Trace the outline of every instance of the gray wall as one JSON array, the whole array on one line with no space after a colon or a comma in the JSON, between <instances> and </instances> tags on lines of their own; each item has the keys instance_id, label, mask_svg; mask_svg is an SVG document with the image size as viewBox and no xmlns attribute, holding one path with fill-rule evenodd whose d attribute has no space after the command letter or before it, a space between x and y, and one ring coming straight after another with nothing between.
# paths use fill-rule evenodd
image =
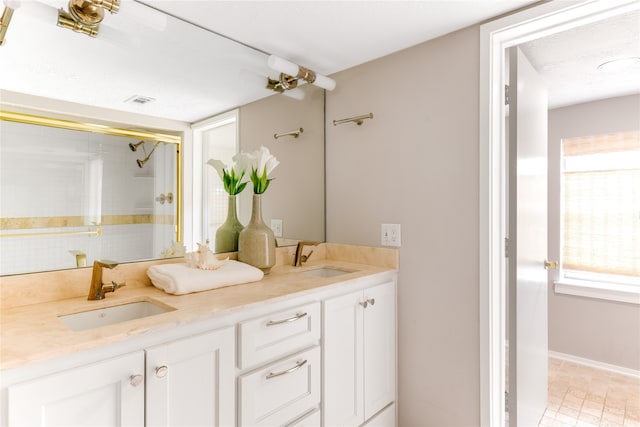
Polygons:
<instances>
[{"instance_id":1,"label":"gray wall","mask_svg":"<svg viewBox=\"0 0 640 427\"><path fill-rule=\"evenodd\" d=\"M568 295L554 294L553 289L553 276L549 284L549 346L550 350L640 371L640 305ZM558 236L560 232L560 189L558 185L560 170L560 144L561 138L601 134L610 132L635 130L640 129L640 96L633 95L554 109L549 112L549 212L548 216L549 230L549 259L559 259Z\"/></svg>"},{"instance_id":2,"label":"gray wall","mask_svg":"<svg viewBox=\"0 0 640 427\"><path fill-rule=\"evenodd\" d=\"M479 29L475 26L336 74L337 88L327 94L327 122L373 112L374 118L360 125L327 126L327 241L379 246L381 222L402 224L402 242L398 293L399 367L399 426L477 426L479 422L479 317L478 241L479 85Z\"/></svg>"},{"instance_id":3,"label":"gray wall","mask_svg":"<svg viewBox=\"0 0 640 427\"><path fill-rule=\"evenodd\" d=\"M263 198L263 219L269 227L272 219L283 219L283 237L291 239L325 241L325 228L324 133L324 90L308 84L301 89L306 93L303 101L279 95L274 95L240 107L239 112L239 126L240 150L250 152L264 145L281 162L273 172L273 180ZM239 221L246 225L250 221L253 190L250 183L240 196ZM274 139L273 135L301 128L305 129L298 138L288 137Z\"/></svg>"}]
</instances>

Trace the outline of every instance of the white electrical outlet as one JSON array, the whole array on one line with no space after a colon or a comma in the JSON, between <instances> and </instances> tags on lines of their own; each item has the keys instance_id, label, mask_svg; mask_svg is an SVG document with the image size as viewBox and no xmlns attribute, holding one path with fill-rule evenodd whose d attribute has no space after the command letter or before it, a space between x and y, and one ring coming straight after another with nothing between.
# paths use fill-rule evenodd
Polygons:
<instances>
[{"instance_id":1,"label":"white electrical outlet","mask_svg":"<svg viewBox=\"0 0 640 427\"><path fill-rule=\"evenodd\" d=\"M283 229L283 220L279 219L272 219L271 222L271 228L273 232L275 237L282 237Z\"/></svg>"},{"instance_id":2,"label":"white electrical outlet","mask_svg":"<svg viewBox=\"0 0 640 427\"><path fill-rule=\"evenodd\" d=\"M400 224L381 224L381 245L386 246L401 247L401 228Z\"/></svg>"}]
</instances>

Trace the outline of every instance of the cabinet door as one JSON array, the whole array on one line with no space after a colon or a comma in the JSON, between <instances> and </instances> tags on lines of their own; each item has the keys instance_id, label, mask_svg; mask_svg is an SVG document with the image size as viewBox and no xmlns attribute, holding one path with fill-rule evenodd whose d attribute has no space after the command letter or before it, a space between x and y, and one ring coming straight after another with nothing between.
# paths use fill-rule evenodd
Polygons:
<instances>
[{"instance_id":1,"label":"cabinet door","mask_svg":"<svg viewBox=\"0 0 640 427\"><path fill-rule=\"evenodd\" d=\"M235 414L234 327L228 328L183 339L148 349L146 353L146 375L147 379L146 418L148 426L233 426L235 422Z\"/></svg>"},{"instance_id":2,"label":"cabinet door","mask_svg":"<svg viewBox=\"0 0 640 427\"><path fill-rule=\"evenodd\" d=\"M363 321L364 307L360 304L364 302L362 291L326 300L324 304L323 318L324 390L323 394L324 412L324 426L358 426L364 422L363 407Z\"/></svg>"},{"instance_id":3,"label":"cabinet door","mask_svg":"<svg viewBox=\"0 0 640 427\"><path fill-rule=\"evenodd\" d=\"M369 302L364 312L364 405L365 421L396 399L396 328L395 323L396 315L395 286L393 281L364 290L364 299Z\"/></svg>"},{"instance_id":4,"label":"cabinet door","mask_svg":"<svg viewBox=\"0 0 640 427\"><path fill-rule=\"evenodd\" d=\"M144 353L140 351L120 357L89 365L80 367L27 382L8 387L8 426L15 426L139 426L144 425Z\"/></svg>"}]
</instances>

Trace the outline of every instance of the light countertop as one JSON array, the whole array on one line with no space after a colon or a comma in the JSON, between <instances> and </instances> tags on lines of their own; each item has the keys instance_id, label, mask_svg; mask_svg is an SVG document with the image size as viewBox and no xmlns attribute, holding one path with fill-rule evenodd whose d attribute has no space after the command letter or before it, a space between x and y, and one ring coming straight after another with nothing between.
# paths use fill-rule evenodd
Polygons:
<instances>
[{"instance_id":1,"label":"light countertop","mask_svg":"<svg viewBox=\"0 0 640 427\"><path fill-rule=\"evenodd\" d=\"M86 297L89 281L84 282L86 289L83 295L33 303L25 304L24 299L41 287L47 276L37 275L25 275L19 278L22 287L33 287L28 290L22 289L20 295L12 306L4 305L0 316L0 369L6 370L122 341L129 337L164 330L226 314L242 308L277 300L327 286L398 269L398 252L394 249L361 247L344 245L322 244L322 248L313 252L316 257L301 267L293 267L288 263L290 250L281 257L281 261L261 281L179 296L168 294L152 286L145 275L140 277L140 271L145 272L150 263L145 263L144 267L131 265L132 272L137 266L138 280L131 280L134 284L110 293L102 301L88 301ZM79 332L70 331L57 316L145 300L176 309L165 313ZM300 273L319 267L331 267L352 272L334 277L318 277ZM2 279L0 287L17 286L14 279L10 280ZM3 291L3 297L13 294ZM56 272L55 276L59 279L60 273Z\"/></svg>"}]
</instances>

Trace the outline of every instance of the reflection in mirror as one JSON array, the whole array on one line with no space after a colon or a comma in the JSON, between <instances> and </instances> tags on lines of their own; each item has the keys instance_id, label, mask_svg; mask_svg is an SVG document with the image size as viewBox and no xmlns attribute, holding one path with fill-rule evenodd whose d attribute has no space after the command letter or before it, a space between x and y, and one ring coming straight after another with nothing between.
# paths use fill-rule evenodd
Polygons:
<instances>
[{"instance_id":1,"label":"reflection in mirror","mask_svg":"<svg viewBox=\"0 0 640 427\"><path fill-rule=\"evenodd\" d=\"M268 54L198 27L149 7L139 1L123 2L121 10L103 23L98 37L92 38L56 26L57 8L52 3L67 8L66 0L26 1L14 15L6 42L0 49L0 63L11 66L0 66L0 109L47 115L52 111L59 117L72 117L75 121L103 123L125 123L122 128L168 129L184 137L184 157L178 173L184 185L185 211L173 204L177 216L183 215L182 229L186 235L174 237L182 240L189 250L195 249L195 242L214 241L215 230L203 233L203 217L210 213L203 208L202 174L206 171L200 146L192 146L191 123L234 109L238 110L237 147L248 151L265 144L282 162L273 185L267 192L264 215L268 226L272 219L281 219L284 238L324 241L324 92L310 85L304 101L289 99L266 88L267 77L275 78L280 74L267 66ZM6 270L0 265L0 275L26 271L24 263L44 257L35 254L35 246L46 247L59 238L24 237L9 251L4 249L11 237L0 238L3 262L9 256L19 261L17 267ZM64 252L59 263L49 266L30 265L28 271L41 271L56 268L76 268L75 258ZM239 204L242 223L246 224L251 206L251 188L247 188ZM297 139L284 138L274 141L273 134L290 130L302 126L305 132ZM123 251L116 254L103 252L99 256L122 262L137 261L140 257L125 258ZM170 148L160 144L143 168L157 162L161 152ZM127 166L137 169L136 160L146 158L130 151ZM4 187L15 185L11 178L6 179L3 171L0 193L7 194ZM159 258L159 245L142 258ZM104 216L107 202L103 187L103 238L106 225ZM154 189L154 198L167 194L166 190ZM82 231L93 231L82 219ZM84 238L96 241L95 235L79 235ZM148 153L154 146L148 142L144 145ZM29 199L28 205L45 203ZM146 98L153 99L148 103L136 102ZM117 189L135 189L137 184ZM1 233L19 233L11 228ZM28 199L24 194L15 201ZM10 217L24 215L18 211ZM219 209L211 204L205 208ZM103 184L111 181L103 177Z\"/></svg>"},{"instance_id":2,"label":"reflection in mirror","mask_svg":"<svg viewBox=\"0 0 640 427\"><path fill-rule=\"evenodd\" d=\"M273 172L273 180L263 197L263 220L274 230L278 246L294 245L298 240L324 241L324 199L324 89L308 85L300 88L304 94L304 99L298 100L278 95L271 96L242 106L236 110L210 119L194 126L196 145L202 154L202 165L209 159L217 159L230 166L233 157L238 151L251 152L263 145L281 162ZM194 241L215 242L215 232L227 217L228 196L218 175L212 167L204 166L202 177L202 211L201 229L194 228ZM237 199L239 221L245 226L250 220L253 189L250 183ZM275 134L282 134L303 128L296 138L293 134L276 138Z\"/></svg>"},{"instance_id":3,"label":"reflection in mirror","mask_svg":"<svg viewBox=\"0 0 640 427\"><path fill-rule=\"evenodd\" d=\"M178 181L180 138L176 136L91 125L0 111L0 181L1 185L0 206L0 275L88 266L96 259L109 259L118 262L157 258L171 254L172 243L180 240L179 216L180 196Z\"/></svg>"}]
</instances>

